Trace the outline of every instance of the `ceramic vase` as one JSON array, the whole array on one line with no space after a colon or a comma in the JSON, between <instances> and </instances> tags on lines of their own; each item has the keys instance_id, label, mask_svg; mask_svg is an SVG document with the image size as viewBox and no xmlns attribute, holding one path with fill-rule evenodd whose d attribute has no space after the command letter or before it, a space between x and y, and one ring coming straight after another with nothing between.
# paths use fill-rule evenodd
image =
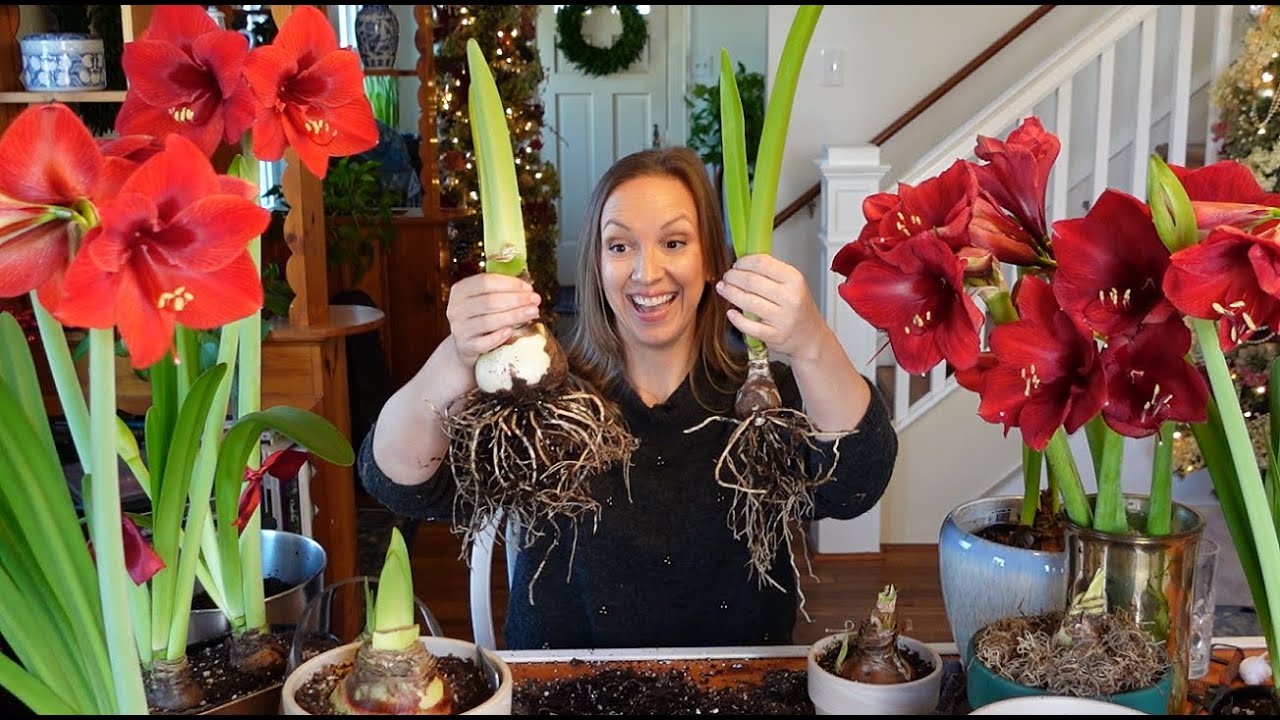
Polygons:
<instances>
[{"instance_id":1,"label":"ceramic vase","mask_svg":"<svg viewBox=\"0 0 1280 720\"><path fill-rule=\"evenodd\" d=\"M1021 509L1022 496L998 496L972 500L958 506L944 519L939 538L939 569L945 613L962 662L966 662L970 638L981 627L1003 617L1022 614L1032 615L1066 608L1066 553L1021 549L984 539L976 534L984 528L1000 522L1016 522Z\"/></svg>"},{"instance_id":2,"label":"ceramic vase","mask_svg":"<svg viewBox=\"0 0 1280 720\"><path fill-rule=\"evenodd\" d=\"M363 5L356 15L355 22L355 32L358 52L366 69L389 69L395 66L399 42L399 23L391 5Z\"/></svg>"}]
</instances>

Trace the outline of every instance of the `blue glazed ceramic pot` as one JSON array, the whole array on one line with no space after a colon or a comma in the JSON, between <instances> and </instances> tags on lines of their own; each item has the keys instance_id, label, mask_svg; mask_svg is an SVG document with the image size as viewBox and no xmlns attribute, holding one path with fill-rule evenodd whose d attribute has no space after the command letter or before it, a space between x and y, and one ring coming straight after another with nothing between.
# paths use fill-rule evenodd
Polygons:
<instances>
[{"instance_id":1,"label":"blue glazed ceramic pot","mask_svg":"<svg viewBox=\"0 0 1280 720\"><path fill-rule=\"evenodd\" d=\"M1000 496L973 500L956 507L945 519L939 535L939 558L941 587L946 614L961 661L968 663L968 641L978 629L994 620L1013 615L1033 615L1065 607L1067 599L1066 552L1045 552L1016 548L983 539L975 534L987 526L999 522L1016 521L1022 502L1022 496Z\"/></svg>"},{"instance_id":2,"label":"blue glazed ceramic pot","mask_svg":"<svg viewBox=\"0 0 1280 720\"><path fill-rule=\"evenodd\" d=\"M366 69L389 69L395 66L399 42L399 22L390 5L363 5L357 13L355 20L355 31L358 52Z\"/></svg>"},{"instance_id":3,"label":"blue glazed ceramic pot","mask_svg":"<svg viewBox=\"0 0 1280 720\"><path fill-rule=\"evenodd\" d=\"M24 36L19 42L22 58L21 80L28 91L86 91L106 89L106 80L103 40L80 33L43 33Z\"/></svg>"}]
</instances>

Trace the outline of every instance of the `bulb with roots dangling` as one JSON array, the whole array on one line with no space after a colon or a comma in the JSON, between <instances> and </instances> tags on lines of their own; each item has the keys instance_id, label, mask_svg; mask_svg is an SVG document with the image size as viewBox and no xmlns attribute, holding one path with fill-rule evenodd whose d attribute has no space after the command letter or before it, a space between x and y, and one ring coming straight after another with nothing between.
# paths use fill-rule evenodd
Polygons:
<instances>
[{"instance_id":1,"label":"bulb with roots dangling","mask_svg":"<svg viewBox=\"0 0 1280 720\"><path fill-rule=\"evenodd\" d=\"M558 534L561 526L552 521L559 517L577 521L598 516L600 506L589 492L589 479L622 462L624 470L636 445L615 405L603 399L592 386L569 371L565 351L543 323L535 322L519 328L505 344L479 357L475 369L477 388L457 400L444 416L443 427L449 438L448 463L456 481L455 514L467 521L456 530L463 536L463 555L467 555L476 535L500 515L519 528L525 548L547 532Z\"/></svg>"}]
</instances>

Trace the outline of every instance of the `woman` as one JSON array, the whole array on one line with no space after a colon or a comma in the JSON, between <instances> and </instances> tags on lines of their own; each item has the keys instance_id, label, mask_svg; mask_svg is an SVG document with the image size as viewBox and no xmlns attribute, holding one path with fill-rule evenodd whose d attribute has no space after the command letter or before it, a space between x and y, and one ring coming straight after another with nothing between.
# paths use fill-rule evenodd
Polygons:
<instances>
[{"instance_id":1,"label":"woman","mask_svg":"<svg viewBox=\"0 0 1280 720\"><path fill-rule=\"evenodd\" d=\"M746 547L725 524L733 491L717 484L713 469L732 429L730 423L713 423L687 434L710 416L730 414L745 371L745 355L732 340L730 326L765 341L774 352L788 356L791 364L773 363L784 405L806 411L818 431L846 434L813 454L812 467L839 455L833 479L817 488L812 518L853 518L871 508L884 492L896 459L897 441L883 402L856 371L816 308L801 272L769 255L747 256L730 265L717 198L700 158L686 147L641 151L619 160L599 181L590 202L577 275L578 318L568 348L572 369L618 405L639 446L631 460L629 488L619 467L596 477L590 490L603 509L592 527L564 527L560 543L545 535L520 552L515 565L504 636L508 649L790 644L796 616L797 590L789 549L780 546L772 575L781 590L748 573ZM367 490L396 512L436 519L451 518L453 485L444 457L448 445L435 412L475 386L473 370L477 357L507 340L513 327L537 317L539 296L521 279L481 273L454 284L447 309L451 332L410 382L390 398L361 450L361 473Z\"/></svg>"}]
</instances>

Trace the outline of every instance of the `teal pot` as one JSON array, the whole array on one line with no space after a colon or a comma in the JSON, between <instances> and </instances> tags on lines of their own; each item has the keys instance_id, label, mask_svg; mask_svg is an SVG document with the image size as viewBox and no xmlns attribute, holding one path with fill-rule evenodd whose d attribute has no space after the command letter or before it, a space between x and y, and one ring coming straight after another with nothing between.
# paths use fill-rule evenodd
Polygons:
<instances>
[{"instance_id":1,"label":"teal pot","mask_svg":"<svg viewBox=\"0 0 1280 720\"><path fill-rule=\"evenodd\" d=\"M288 587L266 598L267 624L292 626L297 623L309 600L318 594L324 586L324 572L327 560L323 547L313 539L297 533L272 530L261 530L261 548L264 579L276 579ZM192 644L224 635L230 631L230 624L220 608L192 610L188 633L188 643Z\"/></svg>"},{"instance_id":2,"label":"teal pot","mask_svg":"<svg viewBox=\"0 0 1280 720\"><path fill-rule=\"evenodd\" d=\"M1098 569L1104 570L1108 612L1129 612L1152 641L1162 644L1173 667L1173 685L1166 713L1180 713L1187 695L1188 654L1190 638L1195 560L1205 523L1204 517L1189 506L1173 503L1171 533L1160 536L1106 533L1066 522L1068 590L1073 595L1085 591ZM1130 527L1145 528L1149 497L1141 495L1126 495L1124 499ZM1090 495L1091 506L1096 497Z\"/></svg>"},{"instance_id":3,"label":"teal pot","mask_svg":"<svg viewBox=\"0 0 1280 720\"><path fill-rule=\"evenodd\" d=\"M939 568L945 613L962 662L966 662L970 638L981 627L1000 618L1019 614L1033 615L1066 608L1066 553L1019 549L984 539L975 534L986 527L1001 522L1016 522L1021 509L1022 496L999 496L972 500L957 507L944 519L939 538Z\"/></svg>"},{"instance_id":4,"label":"teal pot","mask_svg":"<svg viewBox=\"0 0 1280 720\"><path fill-rule=\"evenodd\" d=\"M1047 698L1062 697L1052 695L1046 690L1017 683L1000 676L975 658L966 664L966 686L969 705L976 711L990 704L1004 701L1014 698L1043 697ZM1138 710L1143 713L1161 715L1168 714L1168 708L1173 693L1174 673L1169 671L1155 686L1130 692L1091 699ZM1028 714L1043 714L1032 709Z\"/></svg>"}]
</instances>

